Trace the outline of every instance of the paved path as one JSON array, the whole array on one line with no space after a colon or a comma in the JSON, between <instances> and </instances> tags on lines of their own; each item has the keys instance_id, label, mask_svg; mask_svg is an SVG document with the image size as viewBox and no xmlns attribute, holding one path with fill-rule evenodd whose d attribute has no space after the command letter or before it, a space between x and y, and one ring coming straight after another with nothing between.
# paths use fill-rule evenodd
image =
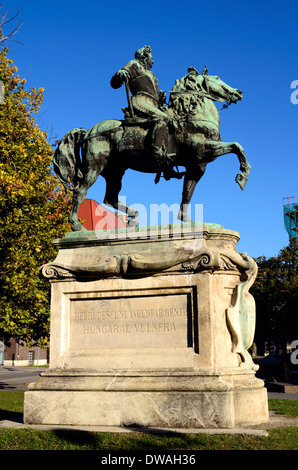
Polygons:
<instances>
[{"instance_id":1,"label":"paved path","mask_svg":"<svg viewBox=\"0 0 298 470\"><path fill-rule=\"evenodd\" d=\"M32 367L12 366L12 367L0 365L0 390L20 390L24 391L27 390L27 384L39 380L40 374L47 369L42 368Z\"/></svg>"},{"instance_id":2,"label":"paved path","mask_svg":"<svg viewBox=\"0 0 298 470\"><path fill-rule=\"evenodd\" d=\"M275 399L285 399L294 400L298 400L298 394L281 393L273 392L268 392L268 398Z\"/></svg>"}]
</instances>

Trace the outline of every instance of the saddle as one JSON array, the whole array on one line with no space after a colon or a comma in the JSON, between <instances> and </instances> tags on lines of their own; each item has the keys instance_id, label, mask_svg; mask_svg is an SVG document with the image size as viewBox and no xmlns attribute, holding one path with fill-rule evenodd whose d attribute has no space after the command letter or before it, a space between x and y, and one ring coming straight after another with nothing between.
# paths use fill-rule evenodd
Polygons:
<instances>
[{"instance_id":1,"label":"saddle","mask_svg":"<svg viewBox=\"0 0 298 470\"><path fill-rule=\"evenodd\" d=\"M124 134L121 140L121 146L125 146L126 150L129 146L133 150L137 148L140 144L140 141L137 136L138 132L133 132L133 127L138 127L146 131L152 129L154 123L149 119L137 117L132 117L128 108L122 108L125 118L123 122L124 130ZM155 179L155 185L160 181L162 175L168 182L171 178L180 179L185 175L185 172L179 172L177 165L176 168L176 172L174 169L174 162L171 166L171 158L177 154L174 153L169 155L165 155L165 163L166 167L162 170L157 172Z\"/></svg>"},{"instance_id":2,"label":"saddle","mask_svg":"<svg viewBox=\"0 0 298 470\"><path fill-rule=\"evenodd\" d=\"M138 116L132 117L130 112L128 108L122 108L122 110L124 114L124 120L123 122L124 126L128 126L129 127L134 126L138 126L146 128L146 127L150 128L152 126L152 122L148 119L139 117Z\"/></svg>"}]
</instances>

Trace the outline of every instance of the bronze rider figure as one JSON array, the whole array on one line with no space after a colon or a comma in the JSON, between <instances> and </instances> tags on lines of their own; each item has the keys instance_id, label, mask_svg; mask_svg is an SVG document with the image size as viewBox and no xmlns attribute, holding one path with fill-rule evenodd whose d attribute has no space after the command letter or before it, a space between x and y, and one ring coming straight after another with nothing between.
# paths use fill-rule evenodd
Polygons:
<instances>
[{"instance_id":1,"label":"bronze rider figure","mask_svg":"<svg viewBox=\"0 0 298 470\"><path fill-rule=\"evenodd\" d=\"M176 154L170 155L166 154L166 145L168 134L168 124L171 118L165 105L165 92L159 90L158 81L154 73L150 70L153 64L153 60L150 46L144 46L136 51L134 60L129 61L125 66L114 74L111 80L111 86L115 89L119 88L126 82L132 95L131 102L134 115L140 118L148 119L153 124L152 139L152 153L155 160L162 166L168 166L173 165L171 157ZM174 171L172 167L165 170L165 178L175 177L181 178L181 174Z\"/></svg>"}]
</instances>

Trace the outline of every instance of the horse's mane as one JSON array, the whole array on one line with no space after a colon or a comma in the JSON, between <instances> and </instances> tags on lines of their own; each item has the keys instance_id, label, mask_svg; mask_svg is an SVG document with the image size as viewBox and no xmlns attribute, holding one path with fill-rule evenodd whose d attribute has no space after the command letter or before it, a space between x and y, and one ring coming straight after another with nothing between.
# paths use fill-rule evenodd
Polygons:
<instances>
[{"instance_id":1,"label":"horse's mane","mask_svg":"<svg viewBox=\"0 0 298 470\"><path fill-rule=\"evenodd\" d=\"M199 75L196 71L196 73L190 73L175 81L175 83L170 93L169 103L168 107L173 110L174 114L181 119L182 118L188 115L192 115L196 114L197 108L202 106L204 98L206 91L204 88L204 81L205 77L203 75Z\"/></svg>"}]
</instances>

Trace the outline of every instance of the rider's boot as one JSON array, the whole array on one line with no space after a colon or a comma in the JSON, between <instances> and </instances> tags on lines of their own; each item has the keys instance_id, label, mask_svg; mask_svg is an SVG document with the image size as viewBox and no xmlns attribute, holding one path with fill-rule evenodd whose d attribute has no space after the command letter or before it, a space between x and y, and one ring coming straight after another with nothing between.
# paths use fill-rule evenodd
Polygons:
<instances>
[{"instance_id":1,"label":"rider's boot","mask_svg":"<svg viewBox=\"0 0 298 470\"><path fill-rule=\"evenodd\" d=\"M153 146L153 155L155 159L158 163L158 165L161 169L157 174L155 179L155 183L158 183L160 179L162 173L165 180L167 181L173 178L180 179L184 176L185 172L181 173L179 171L175 171L173 167L174 163L173 157L177 154L173 153L168 155L162 148L160 148Z\"/></svg>"}]
</instances>

